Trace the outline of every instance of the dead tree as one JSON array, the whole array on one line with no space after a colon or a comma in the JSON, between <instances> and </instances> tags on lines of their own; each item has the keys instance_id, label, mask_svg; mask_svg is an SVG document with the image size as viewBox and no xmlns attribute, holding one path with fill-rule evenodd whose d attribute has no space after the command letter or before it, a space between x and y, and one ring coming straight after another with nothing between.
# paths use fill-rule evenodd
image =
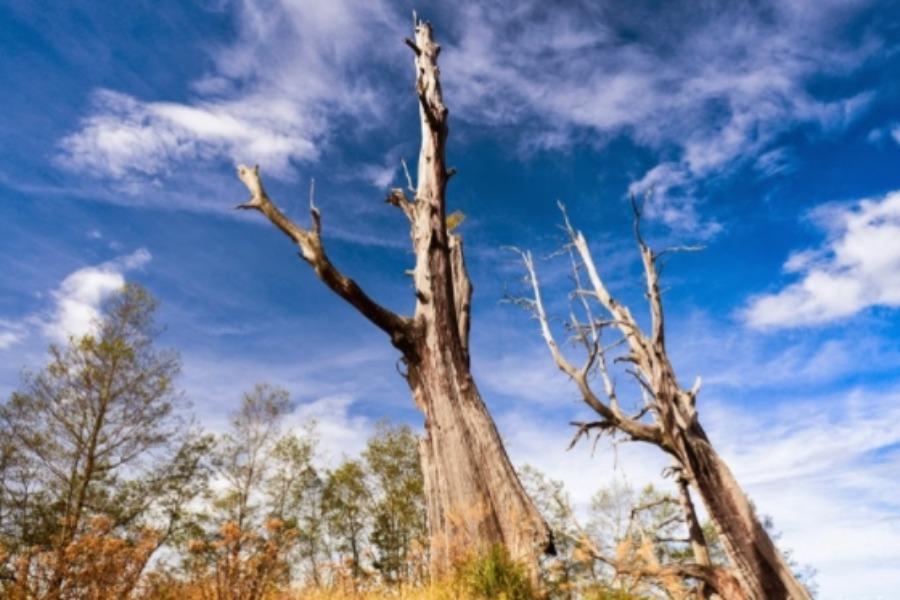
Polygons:
<instances>
[{"instance_id":1,"label":"dead tree","mask_svg":"<svg viewBox=\"0 0 900 600\"><path fill-rule=\"evenodd\" d=\"M756 515L752 505L726 464L712 446L698 419L696 404L700 379L689 390L680 386L666 350L663 307L659 282L659 260L665 253L692 248L675 248L656 253L643 240L640 228L640 208L634 201L635 233L642 260L651 319L650 334L643 331L628 308L612 296L598 272L583 234L572 227L562 207L576 287L574 294L584 315L583 320L572 315L569 324L575 339L584 346L587 356L584 365L576 366L562 353L553 335L542 299L534 262L530 253L522 253L534 297L523 301L539 319L542 335L557 366L575 382L584 401L600 418L595 421L580 423L573 444L581 437L592 433L624 435L628 439L653 444L672 456L679 472L699 494L720 536L731 565L730 574L739 583L740 593L725 584L731 577L721 579L721 570L711 569L696 536L702 534L698 527L691 527L697 564L692 577L698 577L724 597L756 600L809 599L809 593L798 581ZM607 366L612 349L624 346L624 354L614 360L627 364L641 391L642 407L634 414L627 414L620 404L616 388ZM601 332L607 329L617 331L621 338L606 347L601 341ZM680 489L687 512L693 511L687 486ZM603 387L602 396L594 391L593 381L598 374ZM598 306L603 318L594 318L592 306ZM587 276L587 284L582 286L582 273ZM683 564L677 568L688 574Z\"/></svg>"},{"instance_id":2,"label":"dead tree","mask_svg":"<svg viewBox=\"0 0 900 600\"><path fill-rule=\"evenodd\" d=\"M551 546L549 529L525 492L511 464L494 423L483 402L470 371L468 347L472 286L466 271L461 237L446 228L446 186L454 171L446 168L445 149L448 132L448 111L443 101L437 61L441 47L433 40L431 24L415 18L413 39L405 40L415 55L416 81L422 136L415 189L409 179L411 198L401 189L392 189L386 201L397 208L408 218L416 263L412 274L416 310L412 316L400 316L375 301L328 260L321 236L321 214L311 201L312 227L302 228L287 217L266 194L257 167L239 166L238 175L252 195L240 208L258 210L299 247L301 256L327 286L388 335L394 347L400 351L412 397L425 416L425 433L419 448L425 483L430 539L431 570L434 576L446 572L460 554L480 551L495 545L504 546L512 557L537 572L538 558Z\"/></svg>"}]
</instances>

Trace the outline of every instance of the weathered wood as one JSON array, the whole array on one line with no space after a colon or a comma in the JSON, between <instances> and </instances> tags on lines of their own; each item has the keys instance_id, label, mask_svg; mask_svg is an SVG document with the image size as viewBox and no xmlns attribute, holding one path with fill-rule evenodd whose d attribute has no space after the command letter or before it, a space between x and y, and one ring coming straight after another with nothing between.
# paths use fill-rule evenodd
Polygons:
<instances>
[{"instance_id":1,"label":"weathered wood","mask_svg":"<svg viewBox=\"0 0 900 600\"><path fill-rule=\"evenodd\" d=\"M445 194L449 173L445 158L448 110L443 104L437 61L440 48L434 41L430 24L421 21L416 24L414 45L422 138L418 163L416 195L412 217L412 234L416 260L413 276L417 299L414 319L414 354L409 363L409 384L426 415L426 435L420 447L428 498L433 573L438 574L448 569L459 554L486 549L486 545L503 544L512 556L536 570L538 557L550 544L549 530L523 489L469 371L468 337L471 285L466 271L461 238L447 231Z\"/></svg>"},{"instance_id":2,"label":"weathered wood","mask_svg":"<svg viewBox=\"0 0 900 600\"><path fill-rule=\"evenodd\" d=\"M745 597L753 599L810 599L808 591L799 583L754 511L753 507L726 464L715 451L699 424L695 422L690 430L678 436L678 453L689 470L711 519L717 528L736 577L744 589Z\"/></svg>"},{"instance_id":3,"label":"weathered wood","mask_svg":"<svg viewBox=\"0 0 900 600\"><path fill-rule=\"evenodd\" d=\"M406 368L405 375L415 403L425 414L425 431L419 449L424 476L430 539L431 572L437 577L451 569L456 559L500 545L537 576L539 557L552 546L550 531L522 487L470 372L468 343L472 286L466 271L462 240L446 228L446 185L453 171L446 166L445 153L448 111L443 102L437 59L441 48L433 40L431 24L416 19L414 38L406 42L414 51L422 137L414 199L408 199L402 189L391 190L386 202L400 209L408 219L416 263L412 275L416 303L413 317L399 316L372 300L354 281L341 273L327 258L320 235L321 222L318 210L311 206L313 225L309 230L298 226L283 214L266 194L257 167L239 167L238 175L251 192L251 199L239 208L258 210L300 247L300 253L326 285L389 335L394 346L401 351Z\"/></svg>"}]
</instances>

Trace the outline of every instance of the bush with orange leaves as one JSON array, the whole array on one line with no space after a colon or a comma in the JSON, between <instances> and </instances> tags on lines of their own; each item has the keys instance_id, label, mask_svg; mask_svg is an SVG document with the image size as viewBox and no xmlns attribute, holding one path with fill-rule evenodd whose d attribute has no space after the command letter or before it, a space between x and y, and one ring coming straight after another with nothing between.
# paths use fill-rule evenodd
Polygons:
<instances>
[{"instance_id":1,"label":"bush with orange leaves","mask_svg":"<svg viewBox=\"0 0 900 600\"><path fill-rule=\"evenodd\" d=\"M286 557L298 542L298 532L296 528L286 526L281 520L273 518L265 522L262 531L242 530L234 521L224 522L215 538L210 540L196 539L189 541L187 545L189 556L184 563L190 578L191 597L220 600L259 600L270 596L289 582L290 574Z\"/></svg>"},{"instance_id":2,"label":"bush with orange leaves","mask_svg":"<svg viewBox=\"0 0 900 600\"><path fill-rule=\"evenodd\" d=\"M114 534L111 521L105 517L95 517L90 520L86 531L64 547L52 550L33 550L21 553L13 558L12 577L0 591L11 600L64 599L117 600L132 596L148 561L158 546L158 537L155 531L143 530L135 538L124 538Z\"/></svg>"}]
</instances>

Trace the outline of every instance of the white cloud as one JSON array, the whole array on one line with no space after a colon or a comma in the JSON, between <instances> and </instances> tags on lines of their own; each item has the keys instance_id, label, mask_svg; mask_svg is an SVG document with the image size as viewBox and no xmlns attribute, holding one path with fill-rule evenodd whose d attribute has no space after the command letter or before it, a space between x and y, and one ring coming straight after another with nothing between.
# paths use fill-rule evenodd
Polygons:
<instances>
[{"instance_id":1,"label":"white cloud","mask_svg":"<svg viewBox=\"0 0 900 600\"><path fill-rule=\"evenodd\" d=\"M829 206L819 210L815 216L828 230L828 238L822 248L803 250L792 255L783 266L786 272L800 274L800 280L788 285L778 292L753 298L743 312L743 317L751 326L763 328L788 327L826 323L851 316L864 309L875 306L900 307L900 192L892 192L883 198L862 200L850 206L837 207Z\"/></svg>"},{"instance_id":2,"label":"white cloud","mask_svg":"<svg viewBox=\"0 0 900 600\"><path fill-rule=\"evenodd\" d=\"M575 428L568 426L566 418L555 416L548 419L546 415L519 411L497 415L498 426L511 459L516 466L531 465L552 478L563 481L571 497L573 506L582 516L586 515L591 498L598 490L624 480L637 490L650 482L658 488L668 489L672 483L661 478L662 470L671 464L663 454L649 445L625 442L614 445L604 439L594 449L592 441L582 441L571 450L567 449ZM588 414L586 408L581 415Z\"/></svg>"},{"instance_id":3,"label":"white cloud","mask_svg":"<svg viewBox=\"0 0 900 600\"><path fill-rule=\"evenodd\" d=\"M100 315L99 310L103 302L124 286L126 272L140 268L150 261L153 256L144 248L140 248L134 252L97 265L84 267L68 274L50 294L53 304L48 313L39 312L27 316L18 322L0 319L0 351L22 343L32 331L38 330L55 343L66 344L71 336L78 337L92 331Z\"/></svg>"},{"instance_id":4,"label":"white cloud","mask_svg":"<svg viewBox=\"0 0 900 600\"><path fill-rule=\"evenodd\" d=\"M772 336L766 331L719 323L704 313L697 312L668 320L667 343L678 370L688 382L698 375L703 376L703 390L714 395L749 394L764 394L769 399L774 392L782 396L811 388L823 389L827 386L839 386L848 377L864 377L875 378L895 373L900 366L900 352L892 341L881 336L879 331L860 327L812 332L808 330L801 335Z\"/></svg>"},{"instance_id":5,"label":"white cloud","mask_svg":"<svg viewBox=\"0 0 900 600\"><path fill-rule=\"evenodd\" d=\"M673 227L711 236L720 226L702 216L699 183L747 164L767 175L789 169L791 156L778 145L781 135L801 123L825 132L842 128L868 104L868 94L822 99L810 92L809 82L820 76L841 77L877 51L880 41L870 34L864 43L841 45L840 26L869 2L829 3L810 10L802 3L769 2L687 10L677 2L649 10L639 4L625 8L573 3L550 10L539 1L484 3L467 2L435 17L446 50L442 55L445 88L452 113L475 125L513 125L522 148L563 148L588 138L597 145L622 134L658 154L658 164L640 178L639 189L655 182L658 196L647 213ZM257 162L276 177L292 178L295 163L315 160L337 129L382 127L396 107L397 80L409 63L409 52L395 41L408 34L408 17L384 0L273 1L243 0L235 4L236 40L212 52L214 67L191 86L196 96L179 102L136 98L108 90L96 91L92 111L61 144L62 165L128 183L155 181L190 163L194 171L208 161ZM381 187L396 171L365 166L363 176Z\"/></svg>"},{"instance_id":6,"label":"white cloud","mask_svg":"<svg viewBox=\"0 0 900 600\"><path fill-rule=\"evenodd\" d=\"M645 198L644 215L649 218L659 220L674 229L689 231L699 237L710 237L721 231L722 225L712 219L703 219L698 211L697 200L693 195L681 196L677 202L672 201L673 194L678 194L681 189L692 186L691 177L689 171L677 165L667 162L658 165L646 172L641 179L630 184L628 191L632 195Z\"/></svg>"},{"instance_id":7,"label":"white cloud","mask_svg":"<svg viewBox=\"0 0 900 600\"><path fill-rule=\"evenodd\" d=\"M333 116L373 118L387 101L370 78L355 72L354 67L360 60L376 61L379 54L392 51L383 42L385 37L401 39L389 28L396 25L383 3L339 0L305 2L244 0L236 6L237 38L232 45L213 52L214 70L192 86L198 96L184 102L146 101L107 89L95 92L92 111L81 122L76 130L60 142L60 161L66 168L123 181L146 181L165 176L179 167L225 158L233 162L260 163L271 174L285 179L294 176L292 162L315 160L327 135L327 121Z\"/></svg>"},{"instance_id":8,"label":"white cloud","mask_svg":"<svg viewBox=\"0 0 900 600\"><path fill-rule=\"evenodd\" d=\"M360 177L377 188L386 190L391 184L395 182L399 161L391 160L389 156L389 161L385 164L370 164L362 166L359 170Z\"/></svg>"},{"instance_id":9,"label":"white cloud","mask_svg":"<svg viewBox=\"0 0 900 600\"><path fill-rule=\"evenodd\" d=\"M318 345L319 352L308 352L301 348L299 352L281 351L272 356L243 352L238 356L208 355L188 352L183 355L183 373L178 383L185 393L205 430L218 434L227 431L229 415L239 407L242 392L251 389L255 383L265 382L288 390L295 407L282 421L282 431L303 435L307 424L314 422L318 462L330 468L336 467L344 458L357 458L374 432L378 417L365 413L364 404L375 401L381 414L391 414L396 421L397 405L411 409L413 405L404 388L405 384L391 367L395 359L380 338L377 345L362 344L352 350L334 350ZM354 372L358 377L347 378L347 372ZM421 419L414 420L417 430Z\"/></svg>"},{"instance_id":10,"label":"white cloud","mask_svg":"<svg viewBox=\"0 0 900 600\"><path fill-rule=\"evenodd\" d=\"M165 175L176 163L203 160L226 155L235 162L261 162L273 174L284 174L290 171L289 160L313 159L318 153L312 140L319 133L312 128L303 128L287 114L272 118L269 108L250 102L212 102L189 106L168 103L140 102L128 96L107 90L100 90L94 94L94 113L83 120L79 130L61 141L61 163L69 168L118 179Z\"/></svg>"},{"instance_id":11,"label":"white cloud","mask_svg":"<svg viewBox=\"0 0 900 600\"><path fill-rule=\"evenodd\" d=\"M65 343L71 335L77 337L91 332L99 317L99 308L104 301L120 289L125 283L124 272L139 268L151 260L151 255L146 249L141 248L131 254L119 257L99 265L86 267L75 271L66 277L52 294L55 304L52 315L42 328L46 336L59 343Z\"/></svg>"},{"instance_id":12,"label":"white cloud","mask_svg":"<svg viewBox=\"0 0 900 600\"><path fill-rule=\"evenodd\" d=\"M319 456L327 466L334 468L345 457L356 458L364 449L367 441L374 431L376 423L364 416L351 414L355 398L346 394L339 394L319 398L315 400L298 404L286 420L284 428L299 431L307 423L314 422Z\"/></svg>"},{"instance_id":13,"label":"white cloud","mask_svg":"<svg viewBox=\"0 0 900 600\"><path fill-rule=\"evenodd\" d=\"M566 376L559 371L550 359L546 347L539 343L539 338L532 341L521 341L517 352L505 352L487 356L474 365L479 384L485 392L496 394L522 401L545 406L557 406L565 398L573 399L577 396L574 391L567 387L569 383Z\"/></svg>"}]
</instances>

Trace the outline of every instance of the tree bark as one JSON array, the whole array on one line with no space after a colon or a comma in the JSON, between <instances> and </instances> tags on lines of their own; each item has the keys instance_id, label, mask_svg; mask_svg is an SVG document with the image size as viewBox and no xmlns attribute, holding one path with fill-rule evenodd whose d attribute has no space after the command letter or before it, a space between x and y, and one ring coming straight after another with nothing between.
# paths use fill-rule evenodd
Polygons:
<instances>
[{"instance_id":1,"label":"tree bark","mask_svg":"<svg viewBox=\"0 0 900 600\"><path fill-rule=\"evenodd\" d=\"M804 599L810 597L807 591L797 580L758 518L751 504L726 464L715 451L699 423L695 421L693 425L679 436L678 451L703 500L711 519L720 531L720 536L737 578L744 589L746 597L762 599Z\"/></svg>"},{"instance_id":2,"label":"tree bark","mask_svg":"<svg viewBox=\"0 0 900 600\"><path fill-rule=\"evenodd\" d=\"M313 227L302 229L279 210L266 194L257 167L239 167L238 174L251 193L251 199L238 208L258 210L299 246L301 255L325 284L391 337L392 344L402 353L406 378L415 402L425 415L425 434L420 442L419 451L424 477L430 540L431 575L438 577L448 572L458 558L499 545L537 577L540 556L553 547L549 528L524 491L470 372L468 344L472 287L466 271L461 238L446 229L446 186L452 172L446 168L447 110L443 103L437 60L441 48L433 41L431 24L416 19L414 39L405 40L415 53L416 81L422 137L414 199L408 199L402 189L393 189L386 201L400 209L408 219L416 262L413 275L416 305L413 317L399 316L372 300L355 282L341 273L328 259L320 236L321 216L312 204Z\"/></svg>"},{"instance_id":3,"label":"tree bark","mask_svg":"<svg viewBox=\"0 0 900 600\"><path fill-rule=\"evenodd\" d=\"M810 598L808 591L798 581L760 522L750 502L725 462L714 449L699 421L696 406L699 383L691 390L681 390L666 350L664 339L664 321L656 256L638 235L643 258L653 325L653 337L642 344L632 344L632 356L652 391L662 437L661 447L675 457L697 489L712 521L718 529L735 577L743 589L742 595L748 599L770 600L793 599L798 600ZM648 348L650 353L640 354L640 348Z\"/></svg>"},{"instance_id":4,"label":"tree bark","mask_svg":"<svg viewBox=\"0 0 900 600\"><path fill-rule=\"evenodd\" d=\"M688 478L679 472L677 480L677 485L679 494L678 499L685 518L685 523L695 562L699 565L708 566L712 564L709 554L707 541L690 495Z\"/></svg>"}]
</instances>

